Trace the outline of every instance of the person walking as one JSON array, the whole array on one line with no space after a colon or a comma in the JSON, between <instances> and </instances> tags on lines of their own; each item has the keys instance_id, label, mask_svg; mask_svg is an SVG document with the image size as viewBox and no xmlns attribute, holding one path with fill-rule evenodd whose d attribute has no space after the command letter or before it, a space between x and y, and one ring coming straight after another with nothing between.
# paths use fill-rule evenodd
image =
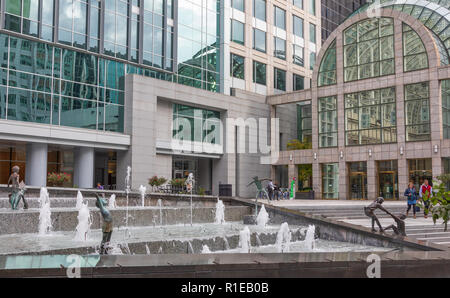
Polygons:
<instances>
[{"instance_id":1,"label":"person walking","mask_svg":"<svg viewBox=\"0 0 450 298\"><path fill-rule=\"evenodd\" d=\"M409 184L404 193L404 196L407 197L407 204L408 208L407 209L406 215L407 217L412 206L413 211L413 215L414 219L416 218L416 211L417 195L416 188L415 190L414 184L411 180L409 183Z\"/></svg>"},{"instance_id":2,"label":"person walking","mask_svg":"<svg viewBox=\"0 0 450 298\"><path fill-rule=\"evenodd\" d=\"M427 179L425 179L423 184L421 186L419 192L419 196L423 202L424 204L424 218L426 219L428 216L428 214L430 206L430 199L433 195L433 192L432 187Z\"/></svg>"}]
</instances>

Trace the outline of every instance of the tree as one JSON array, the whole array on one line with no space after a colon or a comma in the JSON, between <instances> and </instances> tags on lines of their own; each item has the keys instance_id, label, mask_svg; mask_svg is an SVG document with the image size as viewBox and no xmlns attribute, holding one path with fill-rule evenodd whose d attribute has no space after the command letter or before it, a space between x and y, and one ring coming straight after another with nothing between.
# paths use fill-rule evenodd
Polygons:
<instances>
[{"instance_id":1,"label":"tree","mask_svg":"<svg viewBox=\"0 0 450 298\"><path fill-rule=\"evenodd\" d=\"M444 231L447 231L448 226L448 222L450 218L450 192L447 187L446 182L449 182L450 175L444 175L438 177L439 181L434 181L433 190L433 196L430 197L428 194L424 194L424 199L430 199L430 208L432 216L433 221L436 225L437 219L442 219L444 226ZM422 208L425 206L421 203L417 204Z\"/></svg>"},{"instance_id":2,"label":"tree","mask_svg":"<svg viewBox=\"0 0 450 298\"><path fill-rule=\"evenodd\" d=\"M302 150L311 149L312 147L311 141L310 143L309 141L301 142L301 141L297 139L293 139L287 143L287 149L288 151L295 150Z\"/></svg>"}]
</instances>

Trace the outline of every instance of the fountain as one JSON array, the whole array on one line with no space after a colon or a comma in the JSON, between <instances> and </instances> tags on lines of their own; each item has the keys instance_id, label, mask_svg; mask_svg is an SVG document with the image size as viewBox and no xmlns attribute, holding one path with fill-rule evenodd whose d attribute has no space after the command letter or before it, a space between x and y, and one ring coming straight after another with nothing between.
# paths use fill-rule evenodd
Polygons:
<instances>
[{"instance_id":1,"label":"fountain","mask_svg":"<svg viewBox=\"0 0 450 298\"><path fill-rule=\"evenodd\" d=\"M215 222L217 224L224 224L225 222L225 207L223 203L223 201L218 198L217 201L216 205Z\"/></svg>"},{"instance_id":2,"label":"fountain","mask_svg":"<svg viewBox=\"0 0 450 298\"><path fill-rule=\"evenodd\" d=\"M277 252L289 252L290 248L291 236L291 232L287 223L286 222L281 225L281 226L277 234L276 244Z\"/></svg>"},{"instance_id":3,"label":"fountain","mask_svg":"<svg viewBox=\"0 0 450 298\"><path fill-rule=\"evenodd\" d=\"M126 189L125 188L126 198L126 215L125 222L126 228L125 233L125 237L131 237L128 226L129 212L129 193L131 189L130 183L131 175L131 167L129 166L127 166L127 174L125 179L125 183Z\"/></svg>"},{"instance_id":4,"label":"fountain","mask_svg":"<svg viewBox=\"0 0 450 298\"><path fill-rule=\"evenodd\" d=\"M239 239L239 248L240 252L245 253L250 253L251 246L250 237L250 231L247 225L245 227L241 232L240 230Z\"/></svg>"},{"instance_id":5,"label":"fountain","mask_svg":"<svg viewBox=\"0 0 450 298\"><path fill-rule=\"evenodd\" d=\"M87 203L82 203L80 210L79 210L77 218L78 218L78 224L76 228L76 234L74 240L79 241L87 241L89 237L90 233L90 228L92 223L92 219L90 215L90 212L88 207L88 203L86 202Z\"/></svg>"},{"instance_id":6,"label":"fountain","mask_svg":"<svg viewBox=\"0 0 450 298\"><path fill-rule=\"evenodd\" d=\"M83 202L83 197L81 191L78 191L77 194L76 205L76 209L79 210L81 209Z\"/></svg>"},{"instance_id":7,"label":"fountain","mask_svg":"<svg viewBox=\"0 0 450 298\"><path fill-rule=\"evenodd\" d=\"M110 197L109 201L108 202L108 208L111 209L115 209L117 208L116 201L116 195L114 194L113 193Z\"/></svg>"},{"instance_id":8,"label":"fountain","mask_svg":"<svg viewBox=\"0 0 450 298\"><path fill-rule=\"evenodd\" d=\"M158 199L157 204L159 208L160 218L160 226L162 226L162 200L160 199Z\"/></svg>"},{"instance_id":9,"label":"fountain","mask_svg":"<svg viewBox=\"0 0 450 298\"><path fill-rule=\"evenodd\" d=\"M200 253L204 254L211 253L211 252L208 246L207 245L203 245L202 250L202 252Z\"/></svg>"},{"instance_id":10,"label":"fountain","mask_svg":"<svg viewBox=\"0 0 450 298\"><path fill-rule=\"evenodd\" d=\"M256 222L259 227L264 228L268 223L270 219L269 220L269 215L266 210L264 205L263 204L256 219Z\"/></svg>"},{"instance_id":11,"label":"fountain","mask_svg":"<svg viewBox=\"0 0 450 298\"><path fill-rule=\"evenodd\" d=\"M309 250L314 250L315 244L315 226L313 225L309 225L306 231L304 242L305 247Z\"/></svg>"},{"instance_id":12,"label":"fountain","mask_svg":"<svg viewBox=\"0 0 450 298\"><path fill-rule=\"evenodd\" d=\"M141 205L143 208L145 205L145 196L147 188L145 186L141 185L140 184L139 190L141 197L142 202Z\"/></svg>"},{"instance_id":13,"label":"fountain","mask_svg":"<svg viewBox=\"0 0 450 298\"><path fill-rule=\"evenodd\" d=\"M152 254L150 252L149 246L148 248L148 244L145 245L146 250L146 254L148 255Z\"/></svg>"},{"instance_id":14,"label":"fountain","mask_svg":"<svg viewBox=\"0 0 450 298\"><path fill-rule=\"evenodd\" d=\"M52 228L51 216L50 201L48 192L46 188L42 187L40 191L39 204L40 204L39 225L39 235L44 235L50 233Z\"/></svg>"}]
</instances>

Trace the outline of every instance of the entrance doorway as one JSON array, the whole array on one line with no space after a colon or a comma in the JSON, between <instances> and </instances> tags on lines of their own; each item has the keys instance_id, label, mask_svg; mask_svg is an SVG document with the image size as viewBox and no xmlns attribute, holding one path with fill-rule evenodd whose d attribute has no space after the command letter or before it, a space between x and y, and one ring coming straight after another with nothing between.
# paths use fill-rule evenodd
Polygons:
<instances>
[{"instance_id":1,"label":"entrance doorway","mask_svg":"<svg viewBox=\"0 0 450 298\"><path fill-rule=\"evenodd\" d=\"M367 167L366 162L355 162L348 164L349 180L349 198L356 200L367 200Z\"/></svg>"},{"instance_id":2,"label":"entrance doorway","mask_svg":"<svg viewBox=\"0 0 450 298\"><path fill-rule=\"evenodd\" d=\"M385 199L390 200L399 200L398 183L398 175L397 160L390 160L388 161L378 161L378 194Z\"/></svg>"}]
</instances>

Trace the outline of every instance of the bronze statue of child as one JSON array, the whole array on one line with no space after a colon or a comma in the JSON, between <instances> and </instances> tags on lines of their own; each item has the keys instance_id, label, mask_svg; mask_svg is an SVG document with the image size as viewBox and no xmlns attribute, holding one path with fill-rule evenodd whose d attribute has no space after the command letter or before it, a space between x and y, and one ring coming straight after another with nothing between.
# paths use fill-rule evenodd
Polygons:
<instances>
[{"instance_id":1,"label":"bronze statue of child","mask_svg":"<svg viewBox=\"0 0 450 298\"><path fill-rule=\"evenodd\" d=\"M96 194L97 199L96 203L96 207L98 207L99 208L104 221L103 223L102 230L103 235L102 240L100 247L100 254L108 254L108 250L109 242L110 242L113 230L113 222L112 217L110 213L105 207L107 204L106 200L103 198L98 194Z\"/></svg>"},{"instance_id":2,"label":"bronze statue of child","mask_svg":"<svg viewBox=\"0 0 450 298\"><path fill-rule=\"evenodd\" d=\"M392 216L392 214L382 206L384 199L385 198L379 197L373 201L369 206L365 207L364 208L365 215L371 218L372 230L372 232L376 232L375 226L375 222L376 222L379 228L379 232L383 233L383 229L380 222L375 214L375 209L379 209L383 211Z\"/></svg>"}]
</instances>

